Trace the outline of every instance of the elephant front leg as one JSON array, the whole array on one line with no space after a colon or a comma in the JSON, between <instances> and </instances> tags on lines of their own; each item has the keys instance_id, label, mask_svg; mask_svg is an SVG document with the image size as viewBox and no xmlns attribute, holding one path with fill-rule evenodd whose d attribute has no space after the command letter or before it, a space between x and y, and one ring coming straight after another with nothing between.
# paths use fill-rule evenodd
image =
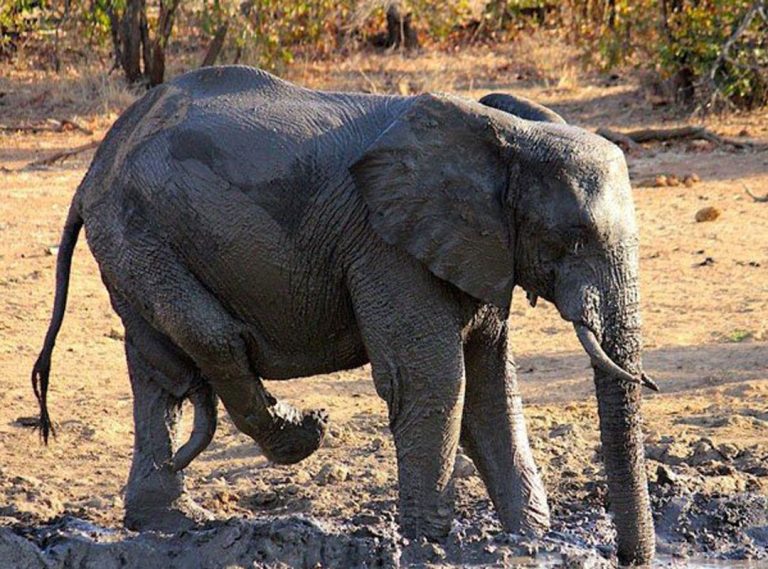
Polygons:
<instances>
[{"instance_id":1,"label":"elephant front leg","mask_svg":"<svg viewBox=\"0 0 768 569\"><path fill-rule=\"evenodd\" d=\"M440 538L448 534L453 519L454 507L452 475L459 439L461 415L464 393L464 382L460 359L454 355L442 361L423 362L422 368L399 367L394 377L382 378L374 366L377 385L386 382L395 392L387 397L390 414L390 427L394 437L398 464L400 525L403 535L410 537Z\"/></svg>"},{"instance_id":2,"label":"elephant front leg","mask_svg":"<svg viewBox=\"0 0 768 569\"><path fill-rule=\"evenodd\" d=\"M176 448L177 428L181 415L181 400L160 386L170 380L160 377L161 372L150 365L128 337L126 341L126 353L134 400L134 442L133 461L125 492L125 524L129 529L144 530L178 531L212 518L211 514L196 504L186 495L183 474L174 467L173 459Z\"/></svg>"},{"instance_id":3,"label":"elephant front leg","mask_svg":"<svg viewBox=\"0 0 768 569\"><path fill-rule=\"evenodd\" d=\"M506 532L541 534L548 530L550 521L545 490L530 450L527 433L514 365L507 352L507 324L501 320L496 320L470 335L465 346L465 357L467 381L464 413L461 432L461 444L476 464Z\"/></svg>"},{"instance_id":4,"label":"elephant front leg","mask_svg":"<svg viewBox=\"0 0 768 569\"><path fill-rule=\"evenodd\" d=\"M421 267L407 259L388 265L384 262L388 257L383 254L379 261L365 265L352 275L350 286L355 313L370 360L377 392L388 403L390 427L394 437L398 464L400 526L404 536L438 538L448 534L453 517L453 491L451 478L459 439L464 395L464 374L460 324L455 304L442 285Z\"/></svg>"}]
</instances>

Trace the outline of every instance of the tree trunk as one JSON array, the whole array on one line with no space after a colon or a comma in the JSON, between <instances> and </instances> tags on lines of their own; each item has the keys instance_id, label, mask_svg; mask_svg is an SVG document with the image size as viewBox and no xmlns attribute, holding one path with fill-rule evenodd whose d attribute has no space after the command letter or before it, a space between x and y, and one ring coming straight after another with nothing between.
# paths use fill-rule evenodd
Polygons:
<instances>
[{"instance_id":1,"label":"tree trunk","mask_svg":"<svg viewBox=\"0 0 768 569\"><path fill-rule=\"evenodd\" d=\"M165 69L165 51L172 31L174 14L181 0L161 0L157 28L151 35L147 18L146 0L126 0L125 8L121 15L117 13L113 1L108 4L107 9L115 53L116 62L123 70L129 83L135 83L144 81L151 87L163 82Z\"/></svg>"},{"instance_id":2,"label":"tree trunk","mask_svg":"<svg viewBox=\"0 0 768 569\"><path fill-rule=\"evenodd\" d=\"M217 29L212 39L202 63L200 67L205 67L214 65L223 47L228 29L228 22L223 22Z\"/></svg>"},{"instance_id":3,"label":"tree trunk","mask_svg":"<svg viewBox=\"0 0 768 569\"><path fill-rule=\"evenodd\" d=\"M399 3L394 3L389 6L386 13L387 27L387 34L386 47L403 47L407 49L419 48L419 43L418 36L411 23L412 17L412 13L403 14L401 7Z\"/></svg>"},{"instance_id":4,"label":"tree trunk","mask_svg":"<svg viewBox=\"0 0 768 569\"><path fill-rule=\"evenodd\" d=\"M131 84L142 80L141 59L141 25L144 7L143 0L127 0L125 10L122 16L119 20L120 58L120 62L127 79Z\"/></svg>"}]
</instances>

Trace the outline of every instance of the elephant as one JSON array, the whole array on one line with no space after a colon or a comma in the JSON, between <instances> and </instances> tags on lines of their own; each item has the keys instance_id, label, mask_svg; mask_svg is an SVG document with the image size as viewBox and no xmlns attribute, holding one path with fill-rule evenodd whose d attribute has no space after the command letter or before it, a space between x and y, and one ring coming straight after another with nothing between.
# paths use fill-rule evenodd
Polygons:
<instances>
[{"instance_id":1,"label":"elephant","mask_svg":"<svg viewBox=\"0 0 768 569\"><path fill-rule=\"evenodd\" d=\"M83 226L113 306L124 323L126 357L134 396L135 442L125 501L127 527L171 530L207 517L185 494L183 468L207 446L214 434L218 398L237 428L252 438L267 458L284 464L302 461L320 446L328 423L325 411L302 411L272 396L262 382L310 376L370 364L376 392L386 402L398 467L400 528L404 535L439 539L448 533L453 515L452 469L459 444L474 461L505 531L535 534L547 532L549 513L544 486L531 454L514 363L510 355L508 320L513 289L520 286L534 305L539 297L551 302L573 329L592 362L611 511L617 531L617 556L622 563L645 564L654 557L655 540L644 463L640 411L642 386L656 387L643 371L638 286L638 233L625 158L613 143L567 123L552 110L522 98L497 92L478 101L442 94L403 96L313 91L243 65L194 70L149 91L120 116L99 148L72 201L59 249L53 317L32 376L46 442L52 427L47 401L52 349L64 315L73 248ZM178 449L175 430L184 398L193 401L196 424L188 441Z\"/></svg>"}]
</instances>

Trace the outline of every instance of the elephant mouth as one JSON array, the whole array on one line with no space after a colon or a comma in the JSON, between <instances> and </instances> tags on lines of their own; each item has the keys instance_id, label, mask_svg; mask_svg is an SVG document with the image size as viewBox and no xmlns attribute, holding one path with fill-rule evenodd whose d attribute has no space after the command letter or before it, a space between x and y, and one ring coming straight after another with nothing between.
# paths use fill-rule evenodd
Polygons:
<instances>
[{"instance_id":1,"label":"elephant mouth","mask_svg":"<svg viewBox=\"0 0 768 569\"><path fill-rule=\"evenodd\" d=\"M599 369L621 381L632 383L640 384L654 391L658 392L659 388L653 379L643 372L637 375L631 373L627 371L614 362L604 351L596 335L589 326L581 322L572 322L573 326L577 336L583 348L590 358L593 367Z\"/></svg>"}]
</instances>

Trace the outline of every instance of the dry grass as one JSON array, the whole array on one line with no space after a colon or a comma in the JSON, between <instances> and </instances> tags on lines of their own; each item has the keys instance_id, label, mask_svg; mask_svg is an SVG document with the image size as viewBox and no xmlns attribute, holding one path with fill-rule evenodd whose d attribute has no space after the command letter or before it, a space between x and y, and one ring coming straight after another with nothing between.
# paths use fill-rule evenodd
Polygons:
<instances>
[{"instance_id":1,"label":"dry grass","mask_svg":"<svg viewBox=\"0 0 768 569\"><path fill-rule=\"evenodd\" d=\"M68 67L59 74L30 70L15 70L5 67L0 75L0 92L5 93L0 102L0 122L11 125L41 122L49 118L62 118L79 119L91 128L98 129L110 124L139 94L133 89L129 88L118 74L109 74L104 70Z\"/></svg>"},{"instance_id":2,"label":"dry grass","mask_svg":"<svg viewBox=\"0 0 768 569\"><path fill-rule=\"evenodd\" d=\"M342 59L326 61L302 62L288 70L287 76L305 85L319 89L358 90L375 93L408 94L431 91L450 92L461 92L470 96L493 89L528 89L533 87L550 90L572 89L581 83L577 57L557 37L539 33L531 36L521 36L517 41L504 45L491 46L485 45L455 47L449 50L436 50L413 53L398 51L375 52L360 51Z\"/></svg>"},{"instance_id":3,"label":"dry grass","mask_svg":"<svg viewBox=\"0 0 768 569\"><path fill-rule=\"evenodd\" d=\"M299 61L285 70L284 77L309 87L330 90L353 90L377 93L410 94L429 91L460 92L472 97L494 89L523 91L532 89L556 94L575 89L582 84L583 75L579 70L577 57L556 37L540 33L532 36L522 36L515 42L499 46L465 46L446 51L422 51L415 53L392 51L358 51L346 56L317 61ZM92 62L87 65L65 67L59 74L18 66L0 65L0 124L19 124L41 122L48 118L77 118L97 131L109 125L143 91L127 86L119 71L109 73L106 65ZM194 67L193 62L199 59L184 53L170 64L169 78Z\"/></svg>"}]
</instances>

